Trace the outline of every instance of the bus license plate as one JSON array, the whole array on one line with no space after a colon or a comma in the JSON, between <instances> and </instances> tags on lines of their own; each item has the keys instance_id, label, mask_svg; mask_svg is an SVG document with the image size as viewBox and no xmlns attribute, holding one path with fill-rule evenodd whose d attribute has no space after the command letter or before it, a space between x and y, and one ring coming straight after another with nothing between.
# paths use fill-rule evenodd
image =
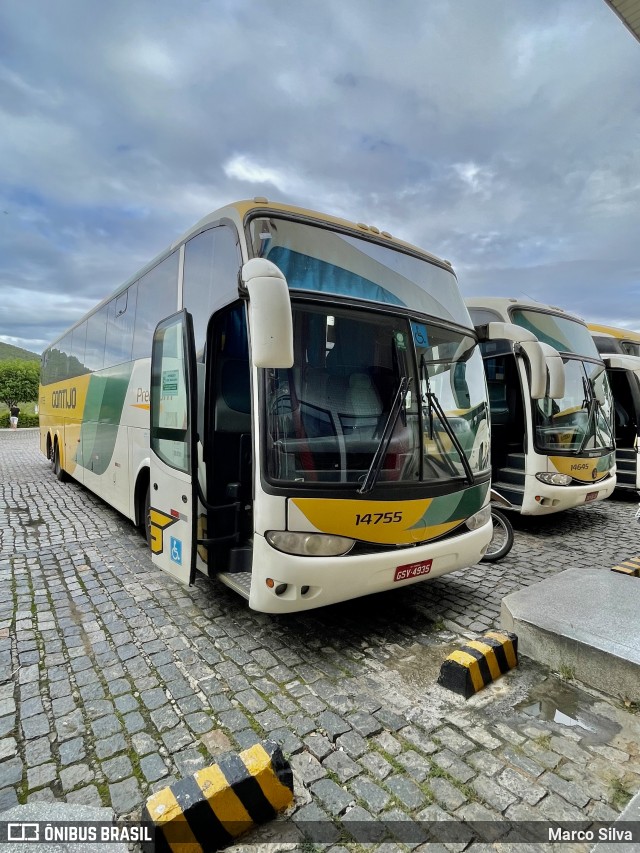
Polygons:
<instances>
[{"instance_id":1,"label":"bus license plate","mask_svg":"<svg viewBox=\"0 0 640 853\"><path fill-rule=\"evenodd\" d=\"M415 578L429 573L431 569L433 560L427 560L404 565L396 568L394 578L394 582Z\"/></svg>"},{"instance_id":2,"label":"bus license plate","mask_svg":"<svg viewBox=\"0 0 640 853\"><path fill-rule=\"evenodd\" d=\"M586 494L585 498L585 502L587 502L595 500L598 496L598 491L593 491L595 492L590 492Z\"/></svg>"}]
</instances>

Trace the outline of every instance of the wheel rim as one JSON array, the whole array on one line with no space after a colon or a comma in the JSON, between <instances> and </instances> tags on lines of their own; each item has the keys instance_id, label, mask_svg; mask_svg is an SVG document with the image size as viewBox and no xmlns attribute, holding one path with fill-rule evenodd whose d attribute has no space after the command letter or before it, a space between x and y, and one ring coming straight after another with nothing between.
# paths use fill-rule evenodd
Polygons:
<instances>
[{"instance_id":1,"label":"wheel rim","mask_svg":"<svg viewBox=\"0 0 640 853\"><path fill-rule=\"evenodd\" d=\"M508 535L506 527L502 520L495 516L493 516L493 535L491 540L487 549L487 554L492 555L501 551L501 550L506 544L508 539Z\"/></svg>"}]
</instances>

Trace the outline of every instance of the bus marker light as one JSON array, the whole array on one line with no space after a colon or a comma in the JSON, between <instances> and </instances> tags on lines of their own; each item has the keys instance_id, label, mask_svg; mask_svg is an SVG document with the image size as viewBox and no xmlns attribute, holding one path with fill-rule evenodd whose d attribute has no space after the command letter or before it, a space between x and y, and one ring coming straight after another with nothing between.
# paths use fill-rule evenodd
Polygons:
<instances>
[{"instance_id":1,"label":"bus marker light","mask_svg":"<svg viewBox=\"0 0 640 853\"><path fill-rule=\"evenodd\" d=\"M278 597L279 596L283 595L286 591L288 587L288 585L284 583L279 583L275 588L275 593Z\"/></svg>"},{"instance_id":2,"label":"bus marker light","mask_svg":"<svg viewBox=\"0 0 640 853\"><path fill-rule=\"evenodd\" d=\"M275 583L273 579L271 578L266 578L266 586L271 589L275 586Z\"/></svg>"},{"instance_id":3,"label":"bus marker light","mask_svg":"<svg viewBox=\"0 0 640 853\"><path fill-rule=\"evenodd\" d=\"M170 511L171 516L175 518L179 518L180 516L180 514L178 510L172 509Z\"/></svg>"}]
</instances>

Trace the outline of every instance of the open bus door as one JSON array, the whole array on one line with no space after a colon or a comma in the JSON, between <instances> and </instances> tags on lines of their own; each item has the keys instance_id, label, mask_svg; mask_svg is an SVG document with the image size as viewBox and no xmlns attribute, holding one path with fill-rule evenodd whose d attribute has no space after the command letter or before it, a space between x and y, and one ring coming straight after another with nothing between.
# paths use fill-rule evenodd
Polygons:
<instances>
[{"instance_id":1,"label":"open bus door","mask_svg":"<svg viewBox=\"0 0 640 853\"><path fill-rule=\"evenodd\" d=\"M186 584L193 585L196 568L197 505L197 465L196 372L193 324L191 315L183 310L160 322L156 328L153 339L151 366L150 411L150 522L152 561L161 569Z\"/></svg>"}]
</instances>

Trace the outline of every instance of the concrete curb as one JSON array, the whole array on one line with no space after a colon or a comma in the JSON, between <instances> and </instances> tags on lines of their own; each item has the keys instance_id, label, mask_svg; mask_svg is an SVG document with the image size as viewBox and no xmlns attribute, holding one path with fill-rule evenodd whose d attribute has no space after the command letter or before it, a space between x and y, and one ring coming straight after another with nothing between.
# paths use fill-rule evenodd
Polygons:
<instances>
[{"instance_id":1,"label":"concrete curb","mask_svg":"<svg viewBox=\"0 0 640 853\"><path fill-rule=\"evenodd\" d=\"M442 664L438 680L438 684L468 698L517 665L517 636L513 633L502 631L492 631L476 639L468 641L462 648L451 653Z\"/></svg>"},{"instance_id":2,"label":"concrete curb","mask_svg":"<svg viewBox=\"0 0 640 853\"><path fill-rule=\"evenodd\" d=\"M638 841L624 842L624 835L625 831L629 831L637 836L638 828L640 825L640 792L638 792L630 801L612 825L618 832L617 841L600 841L591 849L591 853L637 853L638 847ZM631 826L624 826L630 822Z\"/></svg>"},{"instance_id":3,"label":"concrete curb","mask_svg":"<svg viewBox=\"0 0 640 853\"><path fill-rule=\"evenodd\" d=\"M575 567L512 593L502 599L501 625L518 634L520 653L540 662L560 673L564 668L571 670L575 679L611 696L640 702L640 584L637 579L599 568L581 568Z\"/></svg>"},{"instance_id":4,"label":"concrete curb","mask_svg":"<svg viewBox=\"0 0 640 853\"><path fill-rule=\"evenodd\" d=\"M142 811L142 821L150 826L152 841L142 845L143 853L161 853L178 849L187 849L192 853L196 853L221 849L255 825L270 820L280 811L286 808L293 801L293 776L291 768L278 745L270 740L237 754L229 753L220 757L216 764L204 768L149 797Z\"/></svg>"}]
</instances>

